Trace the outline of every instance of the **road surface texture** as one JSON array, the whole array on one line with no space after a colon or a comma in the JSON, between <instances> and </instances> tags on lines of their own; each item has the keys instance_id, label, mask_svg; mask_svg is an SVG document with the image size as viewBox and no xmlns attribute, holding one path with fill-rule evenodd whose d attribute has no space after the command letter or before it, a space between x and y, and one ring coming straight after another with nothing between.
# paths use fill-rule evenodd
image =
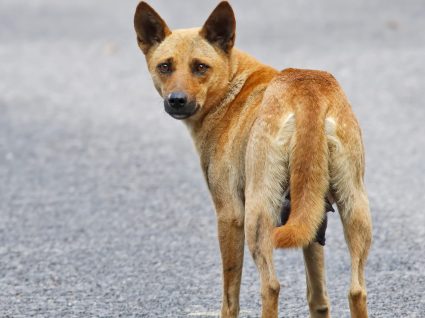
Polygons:
<instances>
[{"instance_id":1,"label":"road surface texture","mask_svg":"<svg viewBox=\"0 0 425 318\"><path fill-rule=\"evenodd\" d=\"M148 74L143 57L137 48L132 23L136 1L99 0L95 1L1 0L0 5L0 317L217 317L221 299L221 273L214 212L191 140L183 124L166 115ZM367 182L374 225L374 241L367 267L368 305L371 317L425 317L425 101L425 4L423 0L341 1L337 0L257 1L239 1L233 2L238 22L237 46L276 68L296 67L328 70L333 73L345 89L362 126L367 156ZM349 259L337 213L330 215L326 249L328 285L333 317L349 317L347 296L350 274ZM281 284L280 317L308 317L301 251L276 251L275 260ZM215 1L165 1L150 1L172 28L200 26L215 5ZM241 295L241 317L260 317L259 279L251 257L246 252Z\"/></svg>"}]
</instances>

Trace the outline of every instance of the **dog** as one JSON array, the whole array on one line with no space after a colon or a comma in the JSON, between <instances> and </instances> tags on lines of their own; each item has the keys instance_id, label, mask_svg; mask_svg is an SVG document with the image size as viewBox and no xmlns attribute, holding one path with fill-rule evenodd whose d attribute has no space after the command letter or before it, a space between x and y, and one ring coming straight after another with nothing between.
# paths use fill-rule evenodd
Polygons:
<instances>
[{"instance_id":1,"label":"dog","mask_svg":"<svg viewBox=\"0 0 425 318\"><path fill-rule=\"evenodd\" d=\"M292 68L279 71L260 62L234 47L236 22L233 10L228 2L223 1L215 8L201 28L171 30L160 16L146 2L140 2L135 12L134 23L138 45L144 54L155 87L164 100L165 111L174 118L183 121L189 130L200 158L201 167L216 210L219 243L222 260L223 290L221 317L237 317L239 313L239 297L245 240L259 273L261 282L262 317L278 317L278 300L280 285L276 277L273 260L273 248L303 248L307 280L307 297L311 317L330 317L330 307L325 280L323 246L314 241L318 230L322 227L327 201L336 204L342 221L345 237L351 257L351 282L348 297L352 317L367 317L366 291L364 269L372 238L372 228L368 200L364 184L364 149L360 129L347 98L335 78L327 72ZM284 225L279 224L280 210L290 192L290 212Z\"/></svg>"}]
</instances>

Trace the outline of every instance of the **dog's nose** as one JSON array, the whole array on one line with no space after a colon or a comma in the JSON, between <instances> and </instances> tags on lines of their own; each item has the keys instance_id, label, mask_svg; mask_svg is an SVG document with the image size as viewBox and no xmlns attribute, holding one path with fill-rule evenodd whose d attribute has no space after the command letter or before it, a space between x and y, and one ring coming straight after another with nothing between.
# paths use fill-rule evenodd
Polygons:
<instances>
[{"instance_id":1,"label":"dog's nose","mask_svg":"<svg viewBox=\"0 0 425 318\"><path fill-rule=\"evenodd\" d=\"M183 108L187 103L187 99L188 99L186 94L182 92L172 92L168 97L167 99L170 106L175 109Z\"/></svg>"}]
</instances>

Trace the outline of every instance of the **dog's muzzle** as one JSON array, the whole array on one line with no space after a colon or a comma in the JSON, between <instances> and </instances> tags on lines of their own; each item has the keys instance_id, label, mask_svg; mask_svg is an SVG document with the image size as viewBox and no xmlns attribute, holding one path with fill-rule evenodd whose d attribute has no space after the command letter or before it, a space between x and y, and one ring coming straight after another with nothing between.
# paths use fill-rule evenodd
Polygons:
<instances>
[{"instance_id":1,"label":"dog's muzzle","mask_svg":"<svg viewBox=\"0 0 425 318\"><path fill-rule=\"evenodd\" d=\"M164 100L164 106L165 110L168 114L174 118L179 120L186 119L195 114L199 107L198 106L195 101L189 101L187 95L182 92L173 92L167 96Z\"/></svg>"}]
</instances>

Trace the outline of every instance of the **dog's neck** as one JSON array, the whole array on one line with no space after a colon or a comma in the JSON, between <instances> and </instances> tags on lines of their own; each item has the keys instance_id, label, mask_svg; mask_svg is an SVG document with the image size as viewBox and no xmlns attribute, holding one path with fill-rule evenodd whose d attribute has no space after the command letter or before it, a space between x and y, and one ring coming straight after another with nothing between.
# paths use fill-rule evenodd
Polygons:
<instances>
[{"instance_id":1,"label":"dog's neck","mask_svg":"<svg viewBox=\"0 0 425 318\"><path fill-rule=\"evenodd\" d=\"M206 111L185 121L190 132L196 148L201 157L201 162L208 161L207 157L214 151L216 144L222 133L226 131L223 126L230 125L230 123L237 120L239 112L242 112L245 107L257 107L259 103L252 105L246 103L250 96L254 96L263 93L269 82L278 71L268 66L261 63L249 55L241 51L234 49L232 53L230 66L231 70L227 87L222 96L216 101L208 106ZM238 136L243 139L245 136Z\"/></svg>"},{"instance_id":2,"label":"dog's neck","mask_svg":"<svg viewBox=\"0 0 425 318\"><path fill-rule=\"evenodd\" d=\"M245 84L248 78L254 73L263 69L266 71L278 72L269 66L263 64L248 54L235 48L232 52L230 67L231 68L227 88L222 95L217 100L209 102L206 106L206 110L201 114L185 121L185 122L194 139L198 134L203 134L204 127L208 126L210 129L215 126L214 123L220 121L226 113L226 109L231 106ZM209 125L204 125L204 121L210 121Z\"/></svg>"}]
</instances>

